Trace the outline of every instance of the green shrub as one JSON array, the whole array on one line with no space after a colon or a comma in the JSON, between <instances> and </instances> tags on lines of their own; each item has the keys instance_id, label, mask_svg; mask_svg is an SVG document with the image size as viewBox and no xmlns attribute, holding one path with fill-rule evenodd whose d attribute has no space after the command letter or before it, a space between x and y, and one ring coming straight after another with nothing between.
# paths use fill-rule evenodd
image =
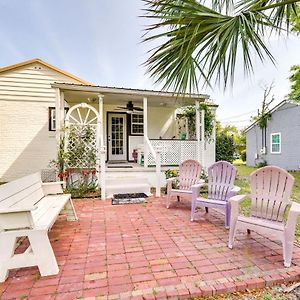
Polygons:
<instances>
[{"instance_id":1,"label":"green shrub","mask_svg":"<svg viewBox=\"0 0 300 300\"><path fill-rule=\"evenodd\" d=\"M267 166L267 161L265 160L258 162L256 165L257 168L261 168Z\"/></svg>"},{"instance_id":2,"label":"green shrub","mask_svg":"<svg viewBox=\"0 0 300 300\"><path fill-rule=\"evenodd\" d=\"M241 158L243 162L245 162L247 158L246 154L246 150L242 150L241 153Z\"/></svg>"},{"instance_id":3,"label":"green shrub","mask_svg":"<svg viewBox=\"0 0 300 300\"><path fill-rule=\"evenodd\" d=\"M216 136L216 161L224 160L232 163L234 159L235 148L234 141L232 136L229 136L223 133L221 133Z\"/></svg>"}]
</instances>

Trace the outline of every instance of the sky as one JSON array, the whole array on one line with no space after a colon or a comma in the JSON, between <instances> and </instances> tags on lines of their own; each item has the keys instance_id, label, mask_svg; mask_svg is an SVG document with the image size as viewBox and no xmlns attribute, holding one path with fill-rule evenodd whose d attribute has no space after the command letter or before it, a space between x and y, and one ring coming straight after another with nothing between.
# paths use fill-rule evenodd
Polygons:
<instances>
[{"instance_id":1,"label":"sky","mask_svg":"<svg viewBox=\"0 0 300 300\"><path fill-rule=\"evenodd\" d=\"M142 0L8 0L0 0L0 63L1 67L38 57L87 81L99 85L158 90L160 89L146 73L143 62L147 59L151 44L141 43L147 20L141 18L143 5ZM209 94L214 102L219 105L217 112L217 117L224 125L233 124L241 128L250 124L250 117L254 115L262 102L263 86L273 83L274 105L282 101L289 92L290 84L288 79L290 67L295 64L300 64L300 39L292 34L288 37L273 37L268 43L277 63L275 67L269 60L261 64L256 58L254 74L250 77L245 77L243 71L243 62L238 60L234 86L224 92L222 88L214 85L212 89L203 89L202 92Z\"/></svg>"}]
</instances>

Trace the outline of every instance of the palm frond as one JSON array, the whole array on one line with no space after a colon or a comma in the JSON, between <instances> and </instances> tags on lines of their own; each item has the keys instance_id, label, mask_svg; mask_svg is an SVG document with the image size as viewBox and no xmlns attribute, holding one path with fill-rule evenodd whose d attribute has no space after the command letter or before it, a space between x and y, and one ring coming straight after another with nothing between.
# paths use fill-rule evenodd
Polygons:
<instances>
[{"instance_id":1,"label":"palm frond","mask_svg":"<svg viewBox=\"0 0 300 300\"><path fill-rule=\"evenodd\" d=\"M269 16L258 10L253 13L250 9L253 3L247 0L245 11L239 10L239 14L231 15L223 14L206 6L195 0L176 1L166 0L144 0L147 4L146 12L148 17L158 21L148 27L144 41L164 41L159 46L152 50L150 57L145 63L148 67L147 71L158 82L164 82L164 89L173 88L178 92L194 92L198 90L198 84L201 79L208 85L214 80L218 82L223 81L225 87L234 80L234 74L238 53L241 52L244 62L245 71L249 73L252 69L252 57L255 52L261 60L268 58L274 63L274 58L268 49L265 42L265 27L273 28L274 24ZM229 5L229 1L224 0L221 5ZM259 7L263 4L263 0ZM268 1L267 5L272 1Z\"/></svg>"}]
</instances>

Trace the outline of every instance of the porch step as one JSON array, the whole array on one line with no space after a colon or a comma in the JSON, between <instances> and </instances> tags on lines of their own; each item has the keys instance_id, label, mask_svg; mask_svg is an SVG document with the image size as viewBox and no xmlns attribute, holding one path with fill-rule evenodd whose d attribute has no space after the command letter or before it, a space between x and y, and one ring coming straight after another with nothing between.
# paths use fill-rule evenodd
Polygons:
<instances>
[{"instance_id":1,"label":"porch step","mask_svg":"<svg viewBox=\"0 0 300 300\"><path fill-rule=\"evenodd\" d=\"M126 176L128 177L121 177L107 178L106 181L106 193L108 198L110 198L115 194L136 193L144 193L149 196L151 195L150 190L150 185L147 179L146 178L136 177L130 177Z\"/></svg>"}]
</instances>

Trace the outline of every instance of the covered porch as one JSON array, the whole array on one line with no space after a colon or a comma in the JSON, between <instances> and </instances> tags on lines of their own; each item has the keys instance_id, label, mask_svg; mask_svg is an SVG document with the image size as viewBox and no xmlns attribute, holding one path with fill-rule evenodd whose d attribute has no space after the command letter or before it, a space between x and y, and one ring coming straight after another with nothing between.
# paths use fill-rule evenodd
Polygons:
<instances>
[{"instance_id":1,"label":"covered porch","mask_svg":"<svg viewBox=\"0 0 300 300\"><path fill-rule=\"evenodd\" d=\"M201 94L186 96L175 96L171 93L152 91L94 86L55 83L51 86L56 89L56 136L58 144L63 134L64 128L74 125L94 127L95 137L93 144L97 151L96 169L98 170L100 187L104 190L103 200L105 196L105 174L119 167L128 167L128 172L134 172L141 168L148 169L156 173L157 180L155 186L157 190L156 195L160 196L160 187L163 183L161 179L162 167L176 167L183 161L187 159L194 159L198 161L204 166L209 166L214 160L214 146L204 142L204 128L202 120L204 120L204 112L196 110L195 122L196 126L195 136L191 137L186 135L184 140L180 133L178 123L178 109L185 106L194 105L198 107L200 103L207 101L210 96ZM216 105L211 104L212 111L216 109Z\"/></svg>"}]
</instances>

